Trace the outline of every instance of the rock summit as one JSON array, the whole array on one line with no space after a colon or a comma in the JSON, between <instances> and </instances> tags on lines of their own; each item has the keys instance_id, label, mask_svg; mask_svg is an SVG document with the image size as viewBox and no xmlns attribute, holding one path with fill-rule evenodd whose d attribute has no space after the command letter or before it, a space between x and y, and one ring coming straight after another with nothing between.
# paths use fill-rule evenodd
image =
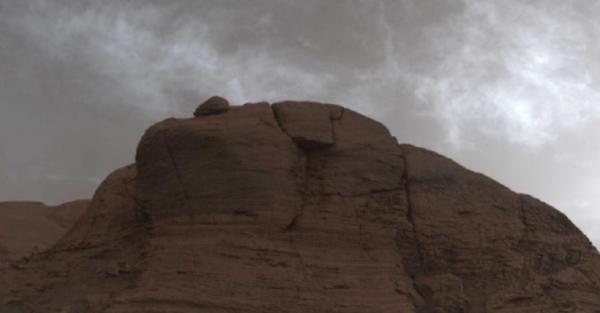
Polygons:
<instances>
[{"instance_id":1,"label":"rock summit","mask_svg":"<svg viewBox=\"0 0 600 313\"><path fill-rule=\"evenodd\" d=\"M225 99L221 97L217 96L213 96L198 106L194 113L194 116L199 117L199 116L215 114L220 114L225 112L229 110L229 102Z\"/></svg>"}]
</instances>

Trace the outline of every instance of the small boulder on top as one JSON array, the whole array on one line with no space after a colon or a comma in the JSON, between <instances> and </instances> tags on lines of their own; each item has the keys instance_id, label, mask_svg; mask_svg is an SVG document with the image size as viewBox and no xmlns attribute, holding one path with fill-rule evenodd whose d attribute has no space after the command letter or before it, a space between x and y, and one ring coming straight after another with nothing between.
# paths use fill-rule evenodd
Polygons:
<instances>
[{"instance_id":1,"label":"small boulder on top","mask_svg":"<svg viewBox=\"0 0 600 313\"><path fill-rule=\"evenodd\" d=\"M193 115L197 117L199 116L217 114L223 113L229 110L229 102L224 98L217 96L213 96L198 106Z\"/></svg>"}]
</instances>

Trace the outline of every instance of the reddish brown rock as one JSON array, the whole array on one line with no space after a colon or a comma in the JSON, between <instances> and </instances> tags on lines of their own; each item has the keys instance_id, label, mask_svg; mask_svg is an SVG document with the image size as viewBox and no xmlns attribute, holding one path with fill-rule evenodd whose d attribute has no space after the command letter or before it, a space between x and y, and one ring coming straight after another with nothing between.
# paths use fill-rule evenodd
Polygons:
<instances>
[{"instance_id":1,"label":"reddish brown rock","mask_svg":"<svg viewBox=\"0 0 600 313\"><path fill-rule=\"evenodd\" d=\"M194 116L199 117L199 116L216 114L220 114L225 112L229 110L229 102L225 99L221 97L217 96L213 96L198 106L194 113Z\"/></svg>"},{"instance_id":2,"label":"reddish brown rock","mask_svg":"<svg viewBox=\"0 0 600 313\"><path fill-rule=\"evenodd\" d=\"M273 111L279 124L286 134L296 143L303 148L307 149L316 148L333 145L334 143L332 121L332 115L330 106L312 102L303 102L287 101L273 104Z\"/></svg>"},{"instance_id":3,"label":"reddish brown rock","mask_svg":"<svg viewBox=\"0 0 600 313\"><path fill-rule=\"evenodd\" d=\"M515 193L479 173L473 173L441 155L409 145L398 145L383 125L347 109L332 105L288 102L271 107L266 103L249 104L200 119L170 119L152 126L144 135L137 149L136 164L112 173L97 191L87 211L66 236L49 251L19 264L21 268L7 271L4 285L0 283L0 305L20 312L232 312L600 312L600 255L587 239L563 214L535 199Z\"/></svg>"}]
</instances>

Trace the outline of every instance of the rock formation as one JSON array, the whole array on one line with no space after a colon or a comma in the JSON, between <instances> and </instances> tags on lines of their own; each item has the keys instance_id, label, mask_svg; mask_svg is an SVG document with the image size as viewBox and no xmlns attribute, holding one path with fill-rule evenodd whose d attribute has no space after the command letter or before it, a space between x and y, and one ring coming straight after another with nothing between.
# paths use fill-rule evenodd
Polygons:
<instances>
[{"instance_id":1,"label":"rock formation","mask_svg":"<svg viewBox=\"0 0 600 313\"><path fill-rule=\"evenodd\" d=\"M354 312L497 312L600 312L600 256L590 242L562 213L531 197L515 193L483 175L468 170L439 154L409 145L398 144L382 124L336 105L302 102L254 103L231 108L226 112L187 119L168 119L149 128L139 143L135 164L115 171L101 184L85 214L56 245L11 269L0 287L0 312Z\"/></svg>"},{"instance_id":2,"label":"rock formation","mask_svg":"<svg viewBox=\"0 0 600 313\"><path fill-rule=\"evenodd\" d=\"M217 96L213 96L198 106L194 113L194 116L199 117L199 116L215 114L220 114L226 112L229 108L229 102L225 99L221 97Z\"/></svg>"}]
</instances>

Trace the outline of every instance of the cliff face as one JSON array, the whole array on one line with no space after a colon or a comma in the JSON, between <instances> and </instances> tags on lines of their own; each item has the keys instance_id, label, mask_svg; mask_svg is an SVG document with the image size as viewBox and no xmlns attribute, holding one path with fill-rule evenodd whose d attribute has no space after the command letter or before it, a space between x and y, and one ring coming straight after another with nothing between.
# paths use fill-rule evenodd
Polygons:
<instances>
[{"instance_id":1,"label":"cliff face","mask_svg":"<svg viewBox=\"0 0 600 313\"><path fill-rule=\"evenodd\" d=\"M470 172L443 156L409 145L399 145L382 124L336 105L302 102L253 103L187 119L169 119L152 126L143 137L137 149L136 164L114 171L99 188L87 211L76 224L50 251L39 254L6 273L6 283L0 285L0 309L11 312L445 312L600 312L600 254L562 213L531 197L517 194L481 174Z\"/></svg>"}]
</instances>

